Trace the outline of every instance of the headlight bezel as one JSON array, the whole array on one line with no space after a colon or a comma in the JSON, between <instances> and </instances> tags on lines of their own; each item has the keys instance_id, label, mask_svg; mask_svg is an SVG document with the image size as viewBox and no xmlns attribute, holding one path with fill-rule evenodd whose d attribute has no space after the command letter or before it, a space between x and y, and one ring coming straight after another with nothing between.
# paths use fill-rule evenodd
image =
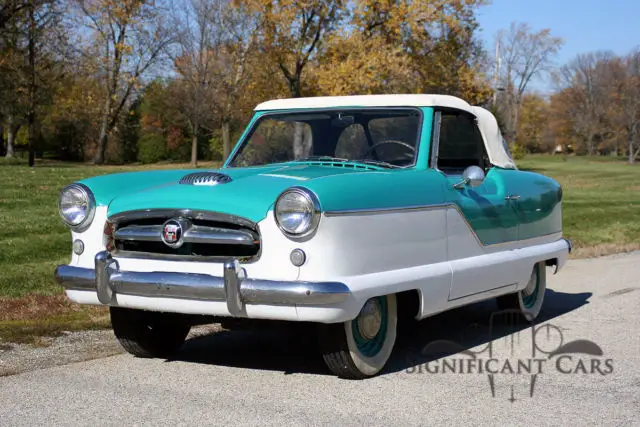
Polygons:
<instances>
[{"instance_id":1,"label":"headlight bezel","mask_svg":"<svg viewBox=\"0 0 640 427\"><path fill-rule=\"evenodd\" d=\"M304 187L295 186L287 189L280 194L276 200L274 206L274 215L275 221L278 227L283 234L290 239L296 241L304 240L315 233L319 224L321 216L321 207L318 198L314 192ZM279 218L278 205L283 197L292 193L294 193L303 197L309 205L311 212L311 217L307 228L301 232L293 232L284 227Z\"/></svg>"},{"instance_id":2,"label":"headlight bezel","mask_svg":"<svg viewBox=\"0 0 640 427\"><path fill-rule=\"evenodd\" d=\"M60 193L58 200L58 211L63 223L75 232L82 232L89 228L93 221L96 210L96 203L95 198L91 190L86 185L79 183L74 183L63 188ZM64 215L62 209L62 197L64 193L71 189L75 189L81 193L87 204L87 212L84 219L79 224L71 224Z\"/></svg>"}]
</instances>

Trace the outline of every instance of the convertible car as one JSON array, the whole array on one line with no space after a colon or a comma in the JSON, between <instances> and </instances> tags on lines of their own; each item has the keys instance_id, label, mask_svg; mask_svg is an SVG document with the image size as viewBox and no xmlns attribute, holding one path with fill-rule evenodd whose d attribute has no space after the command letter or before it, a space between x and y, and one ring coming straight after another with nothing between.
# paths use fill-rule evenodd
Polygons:
<instances>
[{"instance_id":1,"label":"convertible car","mask_svg":"<svg viewBox=\"0 0 640 427\"><path fill-rule=\"evenodd\" d=\"M230 156L219 170L167 170L116 174L85 179L63 188L59 200L60 215L73 234L71 263L58 266L55 274L70 299L81 304L109 305L114 333L126 350L139 357L168 357L182 346L197 315L316 323L320 351L330 371L343 378L364 378L379 374L392 353L400 317L422 319L455 307L497 297L499 307L515 310L531 322L540 312L546 292L546 267L561 268L572 246L562 235L561 188L556 181L539 174L516 169L493 114L450 95L376 95L365 96L282 99L261 103Z\"/></svg>"}]
</instances>

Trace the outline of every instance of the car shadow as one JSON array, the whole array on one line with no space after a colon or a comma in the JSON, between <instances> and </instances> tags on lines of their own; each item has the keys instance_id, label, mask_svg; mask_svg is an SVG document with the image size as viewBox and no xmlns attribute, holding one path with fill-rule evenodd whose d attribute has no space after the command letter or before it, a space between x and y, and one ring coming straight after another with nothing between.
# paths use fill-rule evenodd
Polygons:
<instances>
[{"instance_id":1,"label":"car shadow","mask_svg":"<svg viewBox=\"0 0 640 427\"><path fill-rule=\"evenodd\" d=\"M176 357L168 361L180 361L248 369L279 371L285 374L301 373L316 374L329 374L320 354L316 339L315 326L311 324L268 322L260 328L222 331L188 340ZM411 322L401 325L393 354L382 374L409 370L418 365L465 350L473 348L531 327L528 322L513 322L513 316L500 316L495 300L491 299L455 309L433 316L419 322ZM546 322L575 310L589 303L592 293L571 294L546 289L545 304L536 323ZM428 343L446 341L456 343L454 351L435 354L424 351Z\"/></svg>"}]
</instances>

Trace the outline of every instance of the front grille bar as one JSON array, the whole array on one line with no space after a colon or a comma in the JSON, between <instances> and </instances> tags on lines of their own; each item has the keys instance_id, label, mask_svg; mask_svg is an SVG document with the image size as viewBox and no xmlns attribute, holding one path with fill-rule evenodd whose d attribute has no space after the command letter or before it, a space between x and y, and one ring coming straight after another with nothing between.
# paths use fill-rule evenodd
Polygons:
<instances>
[{"instance_id":1,"label":"front grille bar","mask_svg":"<svg viewBox=\"0 0 640 427\"><path fill-rule=\"evenodd\" d=\"M183 238L184 243L213 244L244 245L251 246L259 244L258 236L250 231L193 225L185 231ZM125 227L117 229L115 235L115 240L134 241L162 242L163 225L130 225Z\"/></svg>"}]
</instances>

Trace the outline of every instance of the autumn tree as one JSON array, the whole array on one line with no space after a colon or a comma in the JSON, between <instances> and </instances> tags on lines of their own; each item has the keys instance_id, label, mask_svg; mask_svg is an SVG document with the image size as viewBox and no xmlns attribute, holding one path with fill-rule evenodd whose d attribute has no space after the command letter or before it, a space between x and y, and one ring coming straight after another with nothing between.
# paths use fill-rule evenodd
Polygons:
<instances>
[{"instance_id":1,"label":"autumn tree","mask_svg":"<svg viewBox=\"0 0 640 427\"><path fill-rule=\"evenodd\" d=\"M215 52L219 43L220 29L216 24L216 18L220 4L219 0L190 0L179 5L173 4L173 20L174 26L177 30L176 44L172 52L174 67L180 77L180 96L176 99L190 127L192 140L191 151L191 163L194 168L197 164L198 139L203 129L211 129L214 96L213 89L213 71Z\"/></svg>"},{"instance_id":2,"label":"autumn tree","mask_svg":"<svg viewBox=\"0 0 640 427\"><path fill-rule=\"evenodd\" d=\"M551 151L553 144L549 144L546 133L549 126L549 103L545 98L538 94L524 94L522 101L517 133L518 137L516 142L518 146L523 148L528 153Z\"/></svg>"},{"instance_id":3,"label":"autumn tree","mask_svg":"<svg viewBox=\"0 0 640 427\"><path fill-rule=\"evenodd\" d=\"M353 5L348 24L330 36L318 56L313 74L316 78L314 82L320 93L335 94L404 93L444 93L463 97L473 103L481 103L489 97L489 87L481 76L484 57L480 42L475 38L476 24L474 14L475 10L483 1L431 0L427 1L399 0L384 2L369 0L357 0Z\"/></svg>"},{"instance_id":4,"label":"autumn tree","mask_svg":"<svg viewBox=\"0 0 640 427\"><path fill-rule=\"evenodd\" d=\"M632 164L640 153L640 51L637 47L636 49L613 65L618 71L615 75L613 84L610 87L612 103L609 110L613 122L626 138L628 162Z\"/></svg>"},{"instance_id":5,"label":"autumn tree","mask_svg":"<svg viewBox=\"0 0 640 427\"><path fill-rule=\"evenodd\" d=\"M80 23L87 32L87 38L84 31L78 35L86 56L95 56L100 58L99 68L96 72L101 80L103 89L103 104L100 123L100 130L97 147L93 161L98 164L104 163L108 140L119 121L123 111L144 74L159 61L164 50L171 41L171 36L164 22L159 7L155 3L142 0L75 0Z\"/></svg>"},{"instance_id":6,"label":"autumn tree","mask_svg":"<svg viewBox=\"0 0 640 427\"><path fill-rule=\"evenodd\" d=\"M561 67L557 74L556 79L559 83L561 88L572 87L571 91L565 92L566 96L572 96L571 101L573 105L569 111L571 111L574 128L585 140L587 153L591 155L595 154L598 139L602 137L603 130L606 126L605 119L605 114L609 104L612 80L609 64L613 59L613 54L609 52L592 52L594 53L579 54L567 64Z\"/></svg>"},{"instance_id":7,"label":"autumn tree","mask_svg":"<svg viewBox=\"0 0 640 427\"><path fill-rule=\"evenodd\" d=\"M500 58L502 65L501 72L498 78L500 86L504 89L499 99L499 106L505 118L506 126L505 135L512 145L517 139L518 122L520 110L523 98L532 80L550 71L552 63L562 44L562 40L552 35L549 29L535 31L526 23L512 23L509 29L501 31L496 38L500 48Z\"/></svg>"},{"instance_id":8,"label":"autumn tree","mask_svg":"<svg viewBox=\"0 0 640 427\"><path fill-rule=\"evenodd\" d=\"M302 77L306 67L329 35L340 25L345 13L345 2L341 0L251 0L251 9L260 13L259 23L262 37L263 49L268 53L270 61L277 65L288 86L291 97L302 97Z\"/></svg>"}]
</instances>

